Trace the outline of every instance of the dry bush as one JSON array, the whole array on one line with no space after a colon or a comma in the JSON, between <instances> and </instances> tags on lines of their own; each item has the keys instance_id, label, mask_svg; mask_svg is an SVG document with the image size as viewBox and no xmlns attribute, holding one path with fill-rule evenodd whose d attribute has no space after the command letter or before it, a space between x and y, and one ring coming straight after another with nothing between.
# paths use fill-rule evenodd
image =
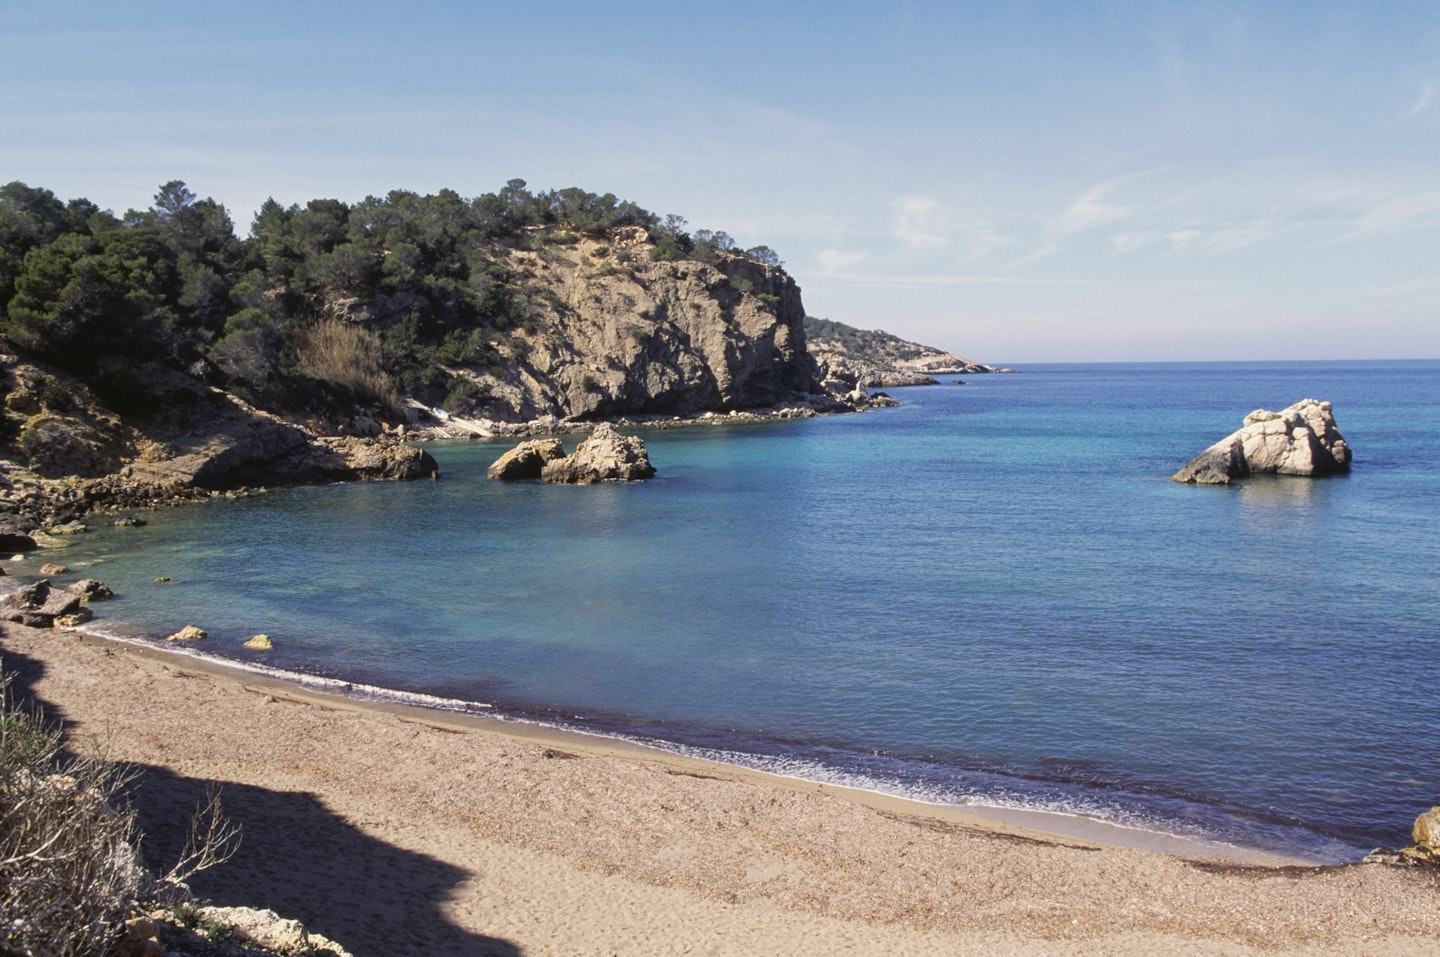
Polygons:
<instances>
[{"instance_id":1,"label":"dry bush","mask_svg":"<svg viewBox=\"0 0 1440 957\"><path fill-rule=\"evenodd\" d=\"M296 366L305 376L346 388L359 400L368 400L390 411L399 407L395 385L380 363L380 343L374 333L362 327L337 318L327 317L316 321L295 336L291 346Z\"/></svg>"},{"instance_id":2,"label":"dry bush","mask_svg":"<svg viewBox=\"0 0 1440 957\"><path fill-rule=\"evenodd\" d=\"M238 846L238 831L220 812L218 793L212 793L193 822L191 840L179 865L156 881L140 862L134 812L121 795L134 772L96 757L62 758L60 731L46 726L39 712L15 707L8 690L9 678L0 678L0 952L31 957L83 957L107 954L138 901L171 899L189 894L183 880L202 869L229 858Z\"/></svg>"}]
</instances>

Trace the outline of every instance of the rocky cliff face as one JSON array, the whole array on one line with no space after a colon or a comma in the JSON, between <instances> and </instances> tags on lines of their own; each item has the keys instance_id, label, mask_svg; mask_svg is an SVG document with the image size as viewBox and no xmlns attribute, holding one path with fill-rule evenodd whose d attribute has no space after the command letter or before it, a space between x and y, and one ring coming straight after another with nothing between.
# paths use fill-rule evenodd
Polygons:
<instances>
[{"instance_id":1,"label":"rocky cliff face","mask_svg":"<svg viewBox=\"0 0 1440 957\"><path fill-rule=\"evenodd\" d=\"M713 264L690 260L651 262L644 230L631 226L601 240L577 237L574 243L496 252L505 267L524 282L534 319L498 345L500 361L488 368L450 368L450 375L470 379L477 395L472 417L512 423L546 418L590 420L641 415L694 416L702 413L792 405L834 408L837 401L820 385L818 367L806 350L800 289L786 273L746 257L721 254Z\"/></svg>"}]
</instances>

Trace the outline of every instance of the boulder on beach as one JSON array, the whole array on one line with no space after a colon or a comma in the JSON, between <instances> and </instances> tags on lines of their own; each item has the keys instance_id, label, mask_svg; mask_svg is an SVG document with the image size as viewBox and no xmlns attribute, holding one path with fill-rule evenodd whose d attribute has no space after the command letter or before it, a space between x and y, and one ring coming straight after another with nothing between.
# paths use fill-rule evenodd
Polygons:
<instances>
[{"instance_id":1,"label":"boulder on beach","mask_svg":"<svg viewBox=\"0 0 1440 957\"><path fill-rule=\"evenodd\" d=\"M9 621L30 627L45 628L55 627L57 620L82 612L80 597L52 586L48 579L42 579L19 588L0 601L0 620Z\"/></svg>"},{"instance_id":2,"label":"boulder on beach","mask_svg":"<svg viewBox=\"0 0 1440 957\"><path fill-rule=\"evenodd\" d=\"M1246 416L1240 429L1206 449L1173 475L1171 480L1182 483L1223 484L1255 474L1275 474L1301 476L1320 476L1348 470L1351 459L1351 450L1336 427L1330 403L1306 398L1279 412L1259 409Z\"/></svg>"},{"instance_id":3,"label":"boulder on beach","mask_svg":"<svg viewBox=\"0 0 1440 957\"><path fill-rule=\"evenodd\" d=\"M606 423L598 424L588 438L581 442L570 456L547 463L541 471L545 482L558 483L588 484L609 480L637 480L650 478L656 471L648 459L643 440L636 436L622 436Z\"/></svg>"},{"instance_id":4,"label":"boulder on beach","mask_svg":"<svg viewBox=\"0 0 1440 957\"><path fill-rule=\"evenodd\" d=\"M552 461L563 459L566 454L559 439L549 438L522 442L498 458L487 470L487 477L493 480L512 480L540 478L544 467Z\"/></svg>"},{"instance_id":5,"label":"boulder on beach","mask_svg":"<svg viewBox=\"0 0 1440 957\"><path fill-rule=\"evenodd\" d=\"M1440 806L1436 806L1418 816L1412 830L1412 846L1401 851L1405 856L1414 859L1440 863Z\"/></svg>"}]
</instances>

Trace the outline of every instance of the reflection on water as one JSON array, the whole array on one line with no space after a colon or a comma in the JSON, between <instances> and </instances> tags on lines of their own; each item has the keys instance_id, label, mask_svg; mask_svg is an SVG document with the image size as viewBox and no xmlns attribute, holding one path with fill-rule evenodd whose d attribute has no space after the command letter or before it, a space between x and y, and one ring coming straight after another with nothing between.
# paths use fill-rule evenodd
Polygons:
<instances>
[{"instance_id":1,"label":"reflection on water","mask_svg":"<svg viewBox=\"0 0 1440 957\"><path fill-rule=\"evenodd\" d=\"M1326 485L1332 482L1343 482L1347 477L1342 475L1318 479L1293 476L1280 476L1262 475L1249 477L1235 484L1235 488L1242 507L1254 509L1293 507L1310 507L1322 503L1327 492Z\"/></svg>"}]
</instances>

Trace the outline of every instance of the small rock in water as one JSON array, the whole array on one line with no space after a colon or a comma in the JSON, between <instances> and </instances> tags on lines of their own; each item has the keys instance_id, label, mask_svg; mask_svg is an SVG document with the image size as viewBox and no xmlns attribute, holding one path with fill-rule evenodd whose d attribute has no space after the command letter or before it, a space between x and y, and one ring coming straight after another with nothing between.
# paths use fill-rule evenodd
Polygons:
<instances>
[{"instance_id":1,"label":"small rock in water","mask_svg":"<svg viewBox=\"0 0 1440 957\"><path fill-rule=\"evenodd\" d=\"M40 573L47 576L64 574L70 571L69 567L62 564L54 563L47 563L41 566Z\"/></svg>"},{"instance_id":2,"label":"small rock in water","mask_svg":"<svg viewBox=\"0 0 1440 957\"><path fill-rule=\"evenodd\" d=\"M169 583L173 582L173 578L166 576L161 576L154 579L154 583Z\"/></svg>"},{"instance_id":3,"label":"small rock in water","mask_svg":"<svg viewBox=\"0 0 1440 957\"><path fill-rule=\"evenodd\" d=\"M113 591L103 583L97 580L87 578L78 581L70 585L66 590L86 601L105 600L113 597Z\"/></svg>"},{"instance_id":4,"label":"small rock in water","mask_svg":"<svg viewBox=\"0 0 1440 957\"><path fill-rule=\"evenodd\" d=\"M206 638L207 634L204 630L192 625L187 625L179 631L169 636L165 640L168 642L187 642L200 640Z\"/></svg>"},{"instance_id":5,"label":"small rock in water","mask_svg":"<svg viewBox=\"0 0 1440 957\"><path fill-rule=\"evenodd\" d=\"M274 644L268 635L262 633L256 635L244 642L243 646L253 650L271 650Z\"/></svg>"}]
</instances>

